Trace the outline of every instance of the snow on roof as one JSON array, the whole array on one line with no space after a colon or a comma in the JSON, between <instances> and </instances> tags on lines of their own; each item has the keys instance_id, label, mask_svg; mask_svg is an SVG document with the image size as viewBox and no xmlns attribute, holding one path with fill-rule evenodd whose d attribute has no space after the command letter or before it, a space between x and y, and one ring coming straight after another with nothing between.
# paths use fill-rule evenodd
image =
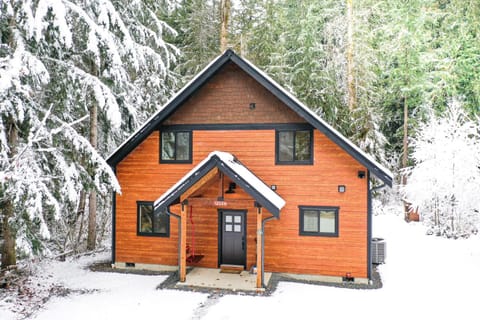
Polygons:
<instances>
[{"instance_id":1,"label":"snow on roof","mask_svg":"<svg viewBox=\"0 0 480 320\"><path fill-rule=\"evenodd\" d=\"M247 182L252 188L256 190L279 209L283 208L285 204L285 200L284 200L275 192L254 174L231 154L226 152L215 151L214 154L219 157L222 162L226 165L241 178Z\"/></svg>"},{"instance_id":2,"label":"snow on roof","mask_svg":"<svg viewBox=\"0 0 480 320\"><path fill-rule=\"evenodd\" d=\"M234 181L240 182L241 186L257 201L261 203L266 201L273 206L278 212L285 206L285 201L275 192L239 161L230 153L218 151L213 151L203 160L192 169L182 178L157 199L154 203L154 208L158 208L167 206L174 202L178 197L209 171L215 167L217 167ZM257 199L257 197L251 194L252 190L255 195L260 195L262 199ZM214 165L209 166L213 161ZM207 172L202 172L206 168Z\"/></svg>"}]
</instances>

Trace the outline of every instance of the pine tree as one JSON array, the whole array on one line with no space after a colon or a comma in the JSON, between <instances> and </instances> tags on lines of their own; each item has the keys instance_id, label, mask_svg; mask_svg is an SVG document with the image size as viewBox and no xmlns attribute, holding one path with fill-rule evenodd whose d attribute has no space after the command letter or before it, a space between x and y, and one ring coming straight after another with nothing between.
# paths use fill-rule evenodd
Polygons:
<instances>
[{"instance_id":1,"label":"pine tree","mask_svg":"<svg viewBox=\"0 0 480 320\"><path fill-rule=\"evenodd\" d=\"M156 16L166 3L115 1L74 1L58 2L40 1L36 2L11 0L2 2L0 25L1 35L0 65L2 69L0 76L0 108L2 116L0 127L1 179L3 226L11 231L13 242L18 239L17 246L24 250L47 250L44 241L54 235L53 243L61 249L74 246L74 240L83 238L74 236L78 219L72 212L81 212L85 197L83 191L91 192L91 205L97 191L102 195L112 189L119 190L115 177L102 157L168 98L177 78L169 69L178 52L176 48L163 40L164 35L175 32ZM97 132L89 138L98 141L98 150L87 139L90 128ZM97 225L96 221L92 221L91 229ZM98 116L93 112L98 107Z\"/></svg>"}]
</instances>

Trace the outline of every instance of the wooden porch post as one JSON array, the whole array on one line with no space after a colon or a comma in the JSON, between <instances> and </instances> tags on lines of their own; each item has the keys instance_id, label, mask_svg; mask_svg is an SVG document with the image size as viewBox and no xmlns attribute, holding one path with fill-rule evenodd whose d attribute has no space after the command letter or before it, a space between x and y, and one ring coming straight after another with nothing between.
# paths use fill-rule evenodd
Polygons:
<instances>
[{"instance_id":1,"label":"wooden porch post","mask_svg":"<svg viewBox=\"0 0 480 320\"><path fill-rule=\"evenodd\" d=\"M262 265L263 254L262 249L262 240L263 236L262 225L262 207L259 206L257 209L257 244L256 248L257 254L256 265L257 269L256 286L258 288L262 288L262 272L263 274Z\"/></svg>"},{"instance_id":2,"label":"wooden porch post","mask_svg":"<svg viewBox=\"0 0 480 320\"><path fill-rule=\"evenodd\" d=\"M185 282L186 278L186 241L187 229L186 231L187 223L187 203L188 202L184 201L181 206L181 216L180 237L181 237L180 242L180 257L179 255L180 263L180 268L179 273L180 282Z\"/></svg>"}]
</instances>

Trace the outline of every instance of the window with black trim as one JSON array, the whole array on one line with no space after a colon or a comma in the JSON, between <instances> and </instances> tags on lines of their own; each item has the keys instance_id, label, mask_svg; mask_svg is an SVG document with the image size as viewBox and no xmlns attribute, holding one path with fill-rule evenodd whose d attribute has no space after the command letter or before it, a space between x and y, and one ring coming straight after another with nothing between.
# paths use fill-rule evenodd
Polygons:
<instances>
[{"instance_id":1,"label":"window with black trim","mask_svg":"<svg viewBox=\"0 0 480 320\"><path fill-rule=\"evenodd\" d=\"M276 164L313 164L313 140L312 138L313 134L312 130L309 129L305 130L276 130Z\"/></svg>"},{"instance_id":2,"label":"window with black trim","mask_svg":"<svg viewBox=\"0 0 480 320\"><path fill-rule=\"evenodd\" d=\"M169 237L169 232L170 218L165 211L161 212L155 212L153 202L147 201L137 201L137 234L147 236L158 236Z\"/></svg>"},{"instance_id":3,"label":"window with black trim","mask_svg":"<svg viewBox=\"0 0 480 320\"><path fill-rule=\"evenodd\" d=\"M339 207L328 207L306 206L300 206L300 235L322 236L326 236L337 237L338 233Z\"/></svg>"},{"instance_id":4,"label":"window with black trim","mask_svg":"<svg viewBox=\"0 0 480 320\"><path fill-rule=\"evenodd\" d=\"M192 131L161 131L160 156L160 162L171 163L192 163Z\"/></svg>"}]
</instances>

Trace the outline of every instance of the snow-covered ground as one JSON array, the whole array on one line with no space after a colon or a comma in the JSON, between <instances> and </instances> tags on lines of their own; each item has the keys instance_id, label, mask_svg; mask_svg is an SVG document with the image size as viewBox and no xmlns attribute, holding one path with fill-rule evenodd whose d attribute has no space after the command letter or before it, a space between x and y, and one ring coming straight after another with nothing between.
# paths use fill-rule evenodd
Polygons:
<instances>
[{"instance_id":1,"label":"snow-covered ground","mask_svg":"<svg viewBox=\"0 0 480 320\"><path fill-rule=\"evenodd\" d=\"M377 290L356 290L285 282L281 282L272 296L227 295L211 301L205 293L154 289L167 277L94 272L87 270L83 267L93 261L91 257L65 262L45 263L38 271L32 280L60 284L72 289L89 289L88 293L76 293L52 299L31 318L38 319L137 319L142 317L169 319L219 319L298 318L413 319L480 319L480 310L477 304L480 285L480 236L469 239L451 240L426 235L422 226L414 223L406 224L400 216L390 215L374 216L374 236L384 237L387 242L387 263L379 267L384 286ZM0 301L0 320L18 319L19 315L10 311L16 307L6 301ZM105 259L107 255L98 255L96 259Z\"/></svg>"}]
</instances>

